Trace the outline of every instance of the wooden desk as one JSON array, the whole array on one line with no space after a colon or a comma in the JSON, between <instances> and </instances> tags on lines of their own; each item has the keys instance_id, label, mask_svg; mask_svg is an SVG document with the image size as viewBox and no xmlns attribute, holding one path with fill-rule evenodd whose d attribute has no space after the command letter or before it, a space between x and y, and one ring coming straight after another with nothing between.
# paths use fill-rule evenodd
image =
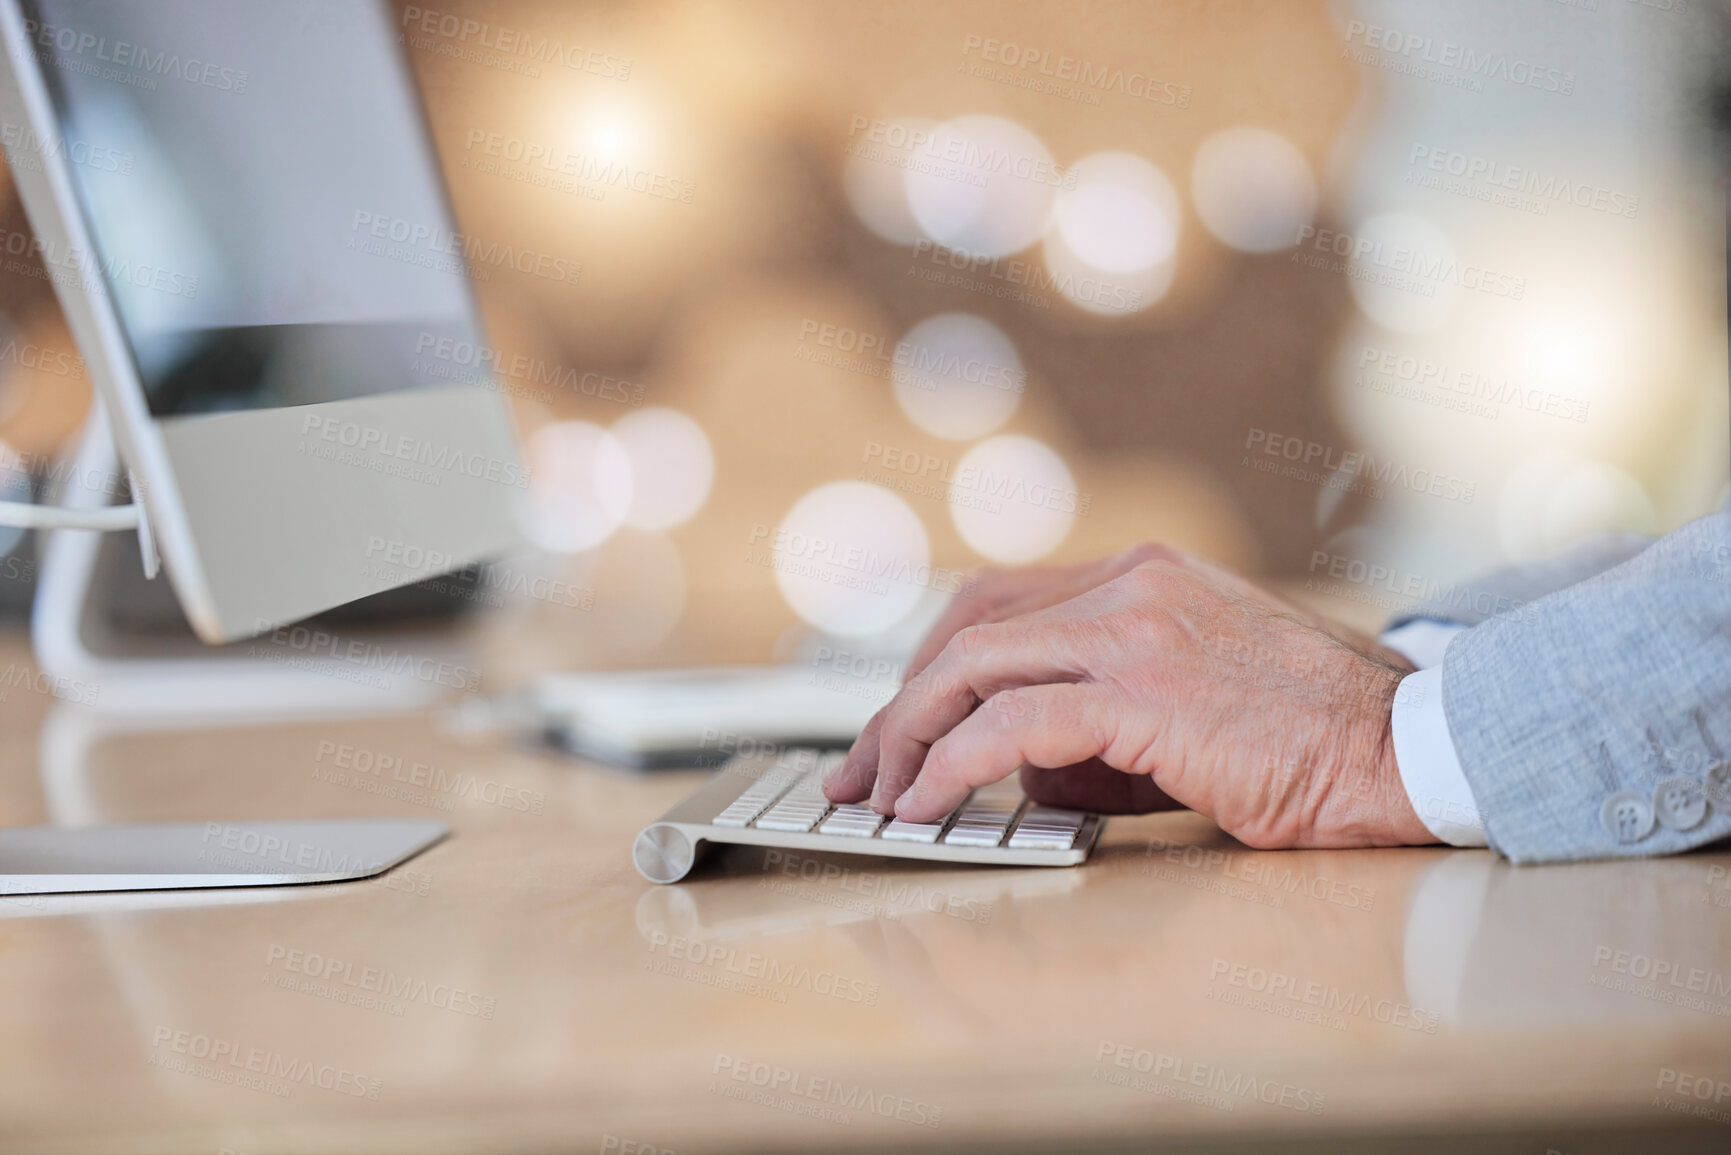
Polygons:
<instances>
[{"instance_id":1,"label":"wooden desk","mask_svg":"<svg viewBox=\"0 0 1731 1155\"><path fill-rule=\"evenodd\" d=\"M1076 870L923 869L881 860L722 853L686 885L651 887L627 865L632 835L696 782L695 774L634 776L493 742L463 743L423 718L106 735L88 743L79 781L40 781L37 758L45 734L59 757L80 744L44 696L16 687L0 703L0 821L46 822L51 807L99 809L108 821L405 814L446 818L456 835L378 881L291 889L11 900L0 904L0 1148L9 1151L677 1151L857 1149L1257 1149L1279 1138L1307 1150L1430 1150L1416 1136L1474 1136L1481 1150L1629 1150L1635 1131L1665 1133L1666 1150L1724 1150L1731 1132L1731 980L1731 854L1514 871L1481 851L1249 852L1191 814L1112 821L1094 859ZM1638 978L1663 962L1682 985ZM1709 1118L1673 1113L1667 1103L1726 1112Z\"/></svg>"}]
</instances>

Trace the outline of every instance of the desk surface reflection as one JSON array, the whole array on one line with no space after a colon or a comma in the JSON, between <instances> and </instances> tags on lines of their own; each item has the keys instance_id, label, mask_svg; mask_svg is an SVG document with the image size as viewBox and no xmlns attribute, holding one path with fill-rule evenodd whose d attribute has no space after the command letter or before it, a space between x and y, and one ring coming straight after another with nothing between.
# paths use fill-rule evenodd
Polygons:
<instances>
[{"instance_id":1,"label":"desk surface reflection","mask_svg":"<svg viewBox=\"0 0 1731 1155\"><path fill-rule=\"evenodd\" d=\"M31 746L48 703L0 701L13 756L0 776L0 818L9 823L409 815L450 822L453 838L372 882L266 891L17 899L0 904L0 983L6 991L0 1150L623 1150L634 1144L683 1152L787 1148L1121 1149L1280 1140L1332 1150L1404 1136L1474 1133L1488 1150L1626 1150L1632 1131L1665 1131L1667 1149L1715 1149L1731 1137L1731 855L1517 870L1480 851L1254 852L1188 813L1113 821L1083 868L985 870L738 848L718 853L687 883L654 888L629 868L632 835L693 786L693 773L637 777L494 742L457 742L425 718L105 733L83 745L76 788L40 782ZM82 813L56 816L54 798L71 796Z\"/></svg>"}]
</instances>

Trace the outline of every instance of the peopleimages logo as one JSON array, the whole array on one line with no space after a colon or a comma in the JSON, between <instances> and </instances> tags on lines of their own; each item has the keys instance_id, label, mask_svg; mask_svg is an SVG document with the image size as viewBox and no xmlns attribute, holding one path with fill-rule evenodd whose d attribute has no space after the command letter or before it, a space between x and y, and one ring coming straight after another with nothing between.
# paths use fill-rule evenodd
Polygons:
<instances>
[{"instance_id":1,"label":"peopleimages logo","mask_svg":"<svg viewBox=\"0 0 1731 1155\"><path fill-rule=\"evenodd\" d=\"M1410 170L1408 182L1452 192L1483 188L1478 197L1518 208L1535 208L1543 216L1549 204L1558 202L1615 216L1634 218L1639 210L1639 196L1527 166L1511 165L1483 156L1415 142L1407 157ZM1440 181L1442 177L1453 177L1463 185L1459 188ZM1497 199L1502 192L1532 199ZM1414 179L1426 174L1434 180Z\"/></svg>"},{"instance_id":2,"label":"peopleimages logo","mask_svg":"<svg viewBox=\"0 0 1731 1155\"><path fill-rule=\"evenodd\" d=\"M108 287L145 289L190 299L197 298L199 284L197 276L145 262L135 262L118 255L99 258L90 251L71 246L63 246L51 239L30 238L29 251L39 259L48 278L58 284L74 285L85 291L106 294ZM7 270L37 276L21 258L6 261ZM19 252L19 243L12 238L18 234L0 233L7 255ZM35 161L30 153L21 154L8 146L7 153L15 165L22 157L27 165Z\"/></svg>"},{"instance_id":3,"label":"peopleimages logo","mask_svg":"<svg viewBox=\"0 0 1731 1155\"><path fill-rule=\"evenodd\" d=\"M1575 91L1576 76L1572 73L1541 65L1533 61L1398 29L1352 20L1348 25L1345 38L1349 52L1355 44L1378 54L1370 63L1398 61L1410 67L1394 70L1411 71L1423 78L1430 78L1425 69L1444 69L1462 79L1469 79L1480 84L1487 80L1500 80L1550 93L1570 95Z\"/></svg>"},{"instance_id":4,"label":"peopleimages logo","mask_svg":"<svg viewBox=\"0 0 1731 1155\"><path fill-rule=\"evenodd\" d=\"M1355 385L1378 392L1420 400L1459 412L1495 419L1503 409L1517 410L1582 423L1588 419L1589 401L1548 390L1523 386L1506 378L1470 368L1456 368L1408 354L1367 345L1361 349Z\"/></svg>"},{"instance_id":5,"label":"peopleimages logo","mask_svg":"<svg viewBox=\"0 0 1731 1155\"><path fill-rule=\"evenodd\" d=\"M1389 459L1378 460L1370 453L1356 450L1343 453L1318 442L1252 427L1248 432L1244 448L1250 453L1283 460L1304 468L1314 467L1329 479L1360 479L1371 484L1370 495L1380 500L1386 488L1400 488L1470 504L1476 496L1476 483L1433 470L1413 469Z\"/></svg>"},{"instance_id":6,"label":"peopleimages logo","mask_svg":"<svg viewBox=\"0 0 1731 1155\"><path fill-rule=\"evenodd\" d=\"M41 695L54 697L88 706L97 704L101 686L73 677L39 670L30 664L14 662L0 670L0 701L5 701L11 689L23 689Z\"/></svg>"},{"instance_id":7,"label":"peopleimages logo","mask_svg":"<svg viewBox=\"0 0 1731 1155\"><path fill-rule=\"evenodd\" d=\"M279 865L327 873L381 870L383 864L336 851L327 845L288 839L269 830L215 822L205 822L201 842L207 849L199 852L200 861L218 862L228 866L245 866L253 873L275 873Z\"/></svg>"},{"instance_id":8,"label":"peopleimages logo","mask_svg":"<svg viewBox=\"0 0 1731 1155\"><path fill-rule=\"evenodd\" d=\"M379 1100L384 1082L338 1065L289 1056L277 1051L184 1029L158 1025L154 1030L148 1065L286 1097L294 1084L305 1085L357 1098Z\"/></svg>"},{"instance_id":9,"label":"peopleimages logo","mask_svg":"<svg viewBox=\"0 0 1731 1155\"><path fill-rule=\"evenodd\" d=\"M465 136L463 167L511 177L512 171L497 167L500 161L522 165L527 172L565 178L593 187L597 193L608 187L620 187L646 196L690 204L694 200L695 186L693 182L589 153L579 152L479 128L471 128ZM558 181L550 187L565 188Z\"/></svg>"},{"instance_id":10,"label":"peopleimages logo","mask_svg":"<svg viewBox=\"0 0 1731 1155\"><path fill-rule=\"evenodd\" d=\"M460 474L523 489L529 484L529 474L518 463L435 443L405 434L393 434L381 429L332 416L309 413L303 419L302 434L315 436L317 440L360 454L371 454L449 474Z\"/></svg>"},{"instance_id":11,"label":"peopleimages logo","mask_svg":"<svg viewBox=\"0 0 1731 1155\"><path fill-rule=\"evenodd\" d=\"M412 5L404 5L399 22L407 32L440 37L459 46L473 45L506 58L520 56L536 63L556 63L568 69L622 82L629 80L633 63L632 59L537 35L529 31Z\"/></svg>"},{"instance_id":12,"label":"peopleimages logo","mask_svg":"<svg viewBox=\"0 0 1731 1155\"><path fill-rule=\"evenodd\" d=\"M452 663L302 625L273 628L267 619L255 619L255 629L262 634L268 630L270 645L249 646L248 655L343 676L343 666L354 666L353 673L367 677L350 678L385 689L389 676L410 676L429 683L474 692L480 685L481 669ZM338 665L320 670L321 663Z\"/></svg>"},{"instance_id":13,"label":"peopleimages logo","mask_svg":"<svg viewBox=\"0 0 1731 1155\"><path fill-rule=\"evenodd\" d=\"M1053 273L1042 262L996 256L950 247L923 238L912 245L910 273L922 279L1044 307L1050 302L1044 293L1057 292L1074 301L1110 311L1131 312L1144 306L1144 291L1086 275L1079 277L1068 271Z\"/></svg>"},{"instance_id":14,"label":"peopleimages logo","mask_svg":"<svg viewBox=\"0 0 1731 1155\"><path fill-rule=\"evenodd\" d=\"M1072 84L1095 98L1087 103L1098 103L1096 93L1109 92L1148 102L1181 108L1189 108L1192 95L1190 85L1161 80L1135 67L1126 69L1067 55L1052 56L1051 52L977 34L967 34L963 40L962 56L967 57L977 55L977 59L1047 80ZM1017 85L1041 91L1037 85Z\"/></svg>"},{"instance_id":15,"label":"peopleimages logo","mask_svg":"<svg viewBox=\"0 0 1731 1155\"><path fill-rule=\"evenodd\" d=\"M917 449L905 449L872 441L865 446L859 479L912 495L930 497L953 505L980 508L997 514L1008 504L1086 517L1091 505L1091 496L1070 487L1060 487L1008 473L998 473L975 464L959 464Z\"/></svg>"},{"instance_id":16,"label":"peopleimages logo","mask_svg":"<svg viewBox=\"0 0 1731 1155\"><path fill-rule=\"evenodd\" d=\"M29 127L11 122L0 123L0 142L4 143L10 163L34 171L40 171L39 157L64 158L70 163L99 171L128 175L134 171L136 157L134 153L92 143L80 138L43 138Z\"/></svg>"},{"instance_id":17,"label":"peopleimages logo","mask_svg":"<svg viewBox=\"0 0 1731 1155\"><path fill-rule=\"evenodd\" d=\"M874 360L891 367L891 373L897 380L928 391L937 389L942 381L958 381L1020 394L1026 389L1027 373L1020 365L998 363L981 357L964 356L946 348L929 347L902 339L892 344L886 336L807 318L802 321L799 334L801 344L811 341L819 347Z\"/></svg>"},{"instance_id":18,"label":"peopleimages logo","mask_svg":"<svg viewBox=\"0 0 1731 1155\"><path fill-rule=\"evenodd\" d=\"M753 523L748 539L747 561L781 571L853 588L871 589L880 595L888 590L888 583L910 584L947 593L972 593L972 584L968 572L938 567L839 540Z\"/></svg>"},{"instance_id":19,"label":"peopleimages logo","mask_svg":"<svg viewBox=\"0 0 1731 1155\"><path fill-rule=\"evenodd\" d=\"M1097 1047L1093 1080L1153 1093L1157 1085L1132 1077L1139 1074L1202 1090L1208 1094L1198 1102L1232 1112L1240 1102L1253 1101L1302 1113L1321 1115L1325 1105L1325 1093L1175 1055L1103 1039ZM1182 1097L1168 1092L1162 1097L1175 1098Z\"/></svg>"},{"instance_id":20,"label":"peopleimages logo","mask_svg":"<svg viewBox=\"0 0 1731 1155\"><path fill-rule=\"evenodd\" d=\"M122 40L115 41L70 27L44 23L26 18L23 25L28 40L40 48L75 57L89 56L102 63L145 73L149 76L175 78L195 85L239 94L247 90L249 72L165 50L154 50ZM45 61L65 66L66 60ZM154 82L139 87L155 88ZM78 71L93 71L87 66Z\"/></svg>"},{"instance_id":21,"label":"peopleimages logo","mask_svg":"<svg viewBox=\"0 0 1731 1155\"><path fill-rule=\"evenodd\" d=\"M353 961L326 955L316 951L298 949L272 943L267 946L265 966L329 983L333 983L404 1002L417 1002L429 1007L474 1018L492 1020L496 1009L496 998L416 976L400 975L389 969L372 966L358 966Z\"/></svg>"},{"instance_id":22,"label":"peopleimages logo","mask_svg":"<svg viewBox=\"0 0 1731 1155\"><path fill-rule=\"evenodd\" d=\"M1071 190L1077 186L1078 174L1074 168L1067 170L1046 157L983 144L960 134L935 135L932 130L914 128L853 113L850 122L848 154L980 187L993 175ZM883 145L893 150L906 149L907 155L899 157L861 149L857 136L867 145Z\"/></svg>"},{"instance_id":23,"label":"peopleimages logo","mask_svg":"<svg viewBox=\"0 0 1731 1155\"><path fill-rule=\"evenodd\" d=\"M1294 260L1305 255L1302 248L1344 259L1343 271L1359 275L1372 271L1391 275L1378 281L1391 287L1422 290L1426 296L1434 294L1436 284L1448 284L1502 298L1522 301L1528 283L1525 278L1476 264L1462 263L1449 256L1377 238L1307 225L1300 226L1295 239Z\"/></svg>"},{"instance_id":24,"label":"peopleimages logo","mask_svg":"<svg viewBox=\"0 0 1731 1155\"><path fill-rule=\"evenodd\" d=\"M1265 1000L1236 1000L1253 1009L1270 1010L1277 1014L1286 1005L1314 1008L1332 1015L1357 1017L1404 1029L1433 1034L1437 1032L1440 1015L1394 999L1374 999L1368 994L1343 989L1337 985L1302 979L1288 973L1216 957L1210 966L1209 982L1264 996ZM1235 1002L1230 998L1217 998L1217 1002Z\"/></svg>"},{"instance_id":25,"label":"peopleimages logo","mask_svg":"<svg viewBox=\"0 0 1731 1155\"><path fill-rule=\"evenodd\" d=\"M920 1126L937 1127L943 1116L943 1107L907 1096L884 1092L859 1084L848 1083L742 1057L718 1054L713 1065L711 1091L734 1098L758 1102L797 1114L815 1114L817 1105L843 1113L838 1117L819 1116L835 1122L849 1123L852 1111Z\"/></svg>"},{"instance_id":26,"label":"peopleimages logo","mask_svg":"<svg viewBox=\"0 0 1731 1155\"><path fill-rule=\"evenodd\" d=\"M582 372L519 353L511 354L486 345L423 331L418 335L415 348L417 358L428 356L457 369L474 369L474 377L484 380L494 374L535 385L543 385L602 400L640 407L645 399L645 387L641 384L591 371ZM457 375L454 371L438 375L453 377Z\"/></svg>"}]
</instances>

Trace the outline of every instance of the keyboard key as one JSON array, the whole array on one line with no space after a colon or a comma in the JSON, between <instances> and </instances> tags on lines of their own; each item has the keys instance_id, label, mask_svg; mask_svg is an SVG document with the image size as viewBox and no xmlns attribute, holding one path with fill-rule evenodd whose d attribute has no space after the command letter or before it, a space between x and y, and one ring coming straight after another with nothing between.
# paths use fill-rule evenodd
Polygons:
<instances>
[{"instance_id":1,"label":"keyboard key","mask_svg":"<svg viewBox=\"0 0 1731 1155\"><path fill-rule=\"evenodd\" d=\"M778 807L755 822L755 828L792 832L808 832L819 823L826 813L826 808L795 809Z\"/></svg>"},{"instance_id":2,"label":"keyboard key","mask_svg":"<svg viewBox=\"0 0 1731 1155\"><path fill-rule=\"evenodd\" d=\"M892 821L883 829L882 838L888 840L922 843L936 843L944 826L944 822L918 824L905 822L899 818Z\"/></svg>"},{"instance_id":3,"label":"keyboard key","mask_svg":"<svg viewBox=\"0 0 1731 1155\"><path fill-rule=\"evenodd\" d=\"M865 805L845 804L838 806L820 828L819 833L844 837L871 838L887 818Z\"/></svg>"},{"instance_id":4,"label":"keyboard key","mask_svg":"<svg viewBox=\"0 0 1731 1155\"><path fill-rule=\"evenodd\" d=\"M944 844L951 845L986 847L997 847L1002 840L1007 823L1002 825L983 827L965 827L958 824L944 837Z\"/></svg>"},{"instance_id":5,"label":"keyboard key","mask_svg":"<svg viewBox=\"0 0 1731 1155\"><path fill-rule=\"evenodd\" d=\"M1081 812L1031 805L1007 843L1011 849L1069 849L1073 844L1087 816Z\"/></svg>"},{"instance_id":6,"label":"keyboard key","mask_svg":"<svg viewBox=\"0 0 1731 1155\"><path fill-rule=\"evenodd\" d=\"M767 770L753 783L744 790L711 821L713 825L728 827L747 827L780 797L805 776L805 771L796 766L776 765Z\"/></svg>"},{"instance_id":7,"label":"keyboard key","mask_svg":"<svg viewBox=\"0 0 1731 1155\"><path fill-rule=\"evenodd\" d=\"M954 825L943 840L945 844L981 847L999 846L1022 804L1019 791L1012 795L1002 790L995 790L988 794L975 793L961 808Z\"/></svg>"},{"instance_id":8,"label":"keyboard key","mask_svg":"<svg viewBox=\"0 0 1731 1155\"><path fill-rule=\"evenodd\" d=\"M1031 826L1079 829L1086 816L1081 812L1037 805L1030 805L1023 816L1021 826Z\"/></svg>"},{"instance_id":9,"label":"keyboard key","mask_svg":"<svg viewBox=\"0 0 1731 1155\"><path fill-rule=\"evenodd\" d=\"M759 829L798 832L807 832L813 829L831 809L831 805L822 793L823 772L815 769L800 780L754 824Z\"/></svg>"}]
</instances>

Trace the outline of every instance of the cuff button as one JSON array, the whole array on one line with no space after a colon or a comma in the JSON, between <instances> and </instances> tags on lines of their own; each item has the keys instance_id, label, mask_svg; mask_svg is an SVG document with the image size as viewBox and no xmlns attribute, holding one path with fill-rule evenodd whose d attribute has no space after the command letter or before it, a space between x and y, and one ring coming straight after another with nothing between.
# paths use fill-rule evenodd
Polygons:
<instances>
[{"instance_id":1,"label":"cuff button","mask_svg":"<svg viewBox=\"0 0 1731 1155\"><path fill-rule=\"evenodd\" d=\"M1706 774L1705 793L1710 802L1723 813L1731 814L1731 762L1725 762L1711 768Z\"/></svg>"},{"instance_id":2,"label":"cuff button","mask_svg":"<svg viewBox=\"0 0 1731 1155\"><path fill-rule=\"evenodd\" d=\"M1620 843L1635 843L1646 837L1654 829L1655 817L1653 805L1646 795L1632 790L1622 790L1606 798L1602 806L1600 816L1603 827Z\"/></svg>"},{"instance_id":3,"label":"cuff button","mask_svg":"<svg viewBox=\"0 0 1731 1155\"><path fill-rule=\"evenodd\" d=\"M1699 825L1706 818L1708 803L1707 797L1702 784L1691 777L1673 776L1661 780L1655 788L1653 808L1658 821L1671 830L1686 831Z\"/></svg>"}]
</instances>

